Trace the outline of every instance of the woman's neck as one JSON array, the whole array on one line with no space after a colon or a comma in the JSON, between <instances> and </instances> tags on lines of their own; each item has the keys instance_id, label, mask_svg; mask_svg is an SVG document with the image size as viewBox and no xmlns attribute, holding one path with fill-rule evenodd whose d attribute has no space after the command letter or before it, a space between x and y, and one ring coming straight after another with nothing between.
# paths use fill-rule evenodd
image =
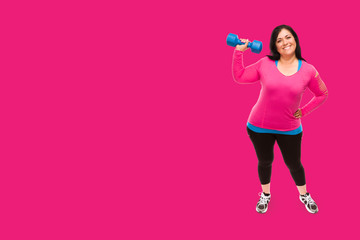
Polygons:
<instances>
[{"instance_id":1,"label":"woman's neck","mask_svg":"<svg viewBox=\"0 0 360 240\"><path fill-rule=\"evenodd\" d=\"M291 56L282 56L281 54L279 62L283 65L290 65L294 63L296 61L298 61L298 59L297 59L295 54Z\"/></svg>"}]
</instances>

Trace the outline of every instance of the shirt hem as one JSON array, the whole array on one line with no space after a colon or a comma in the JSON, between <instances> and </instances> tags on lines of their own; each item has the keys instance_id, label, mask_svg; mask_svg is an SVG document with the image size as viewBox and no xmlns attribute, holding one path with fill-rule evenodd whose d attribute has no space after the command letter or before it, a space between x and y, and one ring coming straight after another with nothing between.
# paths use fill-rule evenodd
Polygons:
<instances>
[{"instance_id":1,"label":"shirt hem","mask_svg":"<svg viewBox=\"0 0 360 240\"><path fill-rule=\"evenodd\" d=\"M302 125L300 122L300 126L295 128L289 129L278 129L267 127L262 126L260 127L260 126L249 121L247 122L254 126L258 128L262 128L262 129L266 130L270 130L282 132L288 132L296 130L300 128L301 126L301 132L302 130Z\"/></svg>"}]
</instances>

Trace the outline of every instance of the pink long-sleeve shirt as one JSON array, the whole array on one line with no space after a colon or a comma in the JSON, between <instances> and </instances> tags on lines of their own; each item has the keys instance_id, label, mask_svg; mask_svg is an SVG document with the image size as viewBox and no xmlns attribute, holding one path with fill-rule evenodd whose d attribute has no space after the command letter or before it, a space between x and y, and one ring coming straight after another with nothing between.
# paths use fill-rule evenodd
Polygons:
<instances>
[{"instance_id":1,"label":"pink long-sleeve shirt","mask_svg":"<svg viewBox=\"0 0 360 240\"><path fill-rule=\"evenodd\" d=\"M301 119L294 116L294 114L299 108L303 93L308 88L315 96L305 105L301 108L302 117L306 116L322 104L328 98L328 91L318 72L313 65L303 61L300 70L291 76L286 76L279 71L274 61L268 58L267 56L262 58L255 63L244 68L243 59L243 52L235 49L233 55L232 72L234 80L241 84L250 84L260 82L261 86L260 94L256 103L253 107L248 118L248 122L253 125L262 128L283 131L290 131L298 128L301 124Z\"/></svg>"}]
</instances>

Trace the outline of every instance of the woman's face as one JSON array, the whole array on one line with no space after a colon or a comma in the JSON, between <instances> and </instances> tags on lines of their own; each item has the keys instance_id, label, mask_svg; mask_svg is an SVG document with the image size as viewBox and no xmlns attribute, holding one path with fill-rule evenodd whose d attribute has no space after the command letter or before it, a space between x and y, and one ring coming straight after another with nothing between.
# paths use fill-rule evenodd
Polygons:
<instances>
[{"instance_id":1,"label":"woman's face","mask_svg":"<svg viewBox=\"0 0 360 240\"><path fill-rule=\"evenodd\" d=\"M278 35L276 42L277 50L282 56L289 56L295 54L296 44L295 38L294 37L291 33L291 32L284 28L285 29L282 29Z\"/></svg>"}]
</instances>

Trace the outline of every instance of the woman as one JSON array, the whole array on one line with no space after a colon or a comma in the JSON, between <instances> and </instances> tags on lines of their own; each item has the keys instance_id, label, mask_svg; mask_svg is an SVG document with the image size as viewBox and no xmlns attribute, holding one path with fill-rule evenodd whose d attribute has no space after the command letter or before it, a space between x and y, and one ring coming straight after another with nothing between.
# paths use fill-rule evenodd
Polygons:
<instances>
[{"instance_id":1,"label":"woman","mask_svg":"<svg viewBox=\"0 0 360 240\"><path fill-rule=\"evenodd\" d=\"M274 145L276 140L278 144L285 162L297 187L300 194L299 198L309 212L314 213L318 212L318 206L306 190L305 173L300 160L301 152L302 129L301 118L309 114L325 101L329 95L326 87L315 67L302 58L299 40L294 30L289 25L280 25L275 28L271 34L270 49L272 54L262 58L254 64L244 67L243 60L243 52L248 49L248 39L239 39L246 44L236 46L233 56L232 73L235 81L241 84L247 84L260 82L262 87L260 93L259 99L252 109L247 122L247 132L254 146L258 161L258 172L263 192L259 193L260 199L256 206L256 211L263 214L267 211L270 200L270 183L272 164L274 157ZM299 108L303 93L308 87L315 96L304 106Z\"/></svg>"}]
</instances>

